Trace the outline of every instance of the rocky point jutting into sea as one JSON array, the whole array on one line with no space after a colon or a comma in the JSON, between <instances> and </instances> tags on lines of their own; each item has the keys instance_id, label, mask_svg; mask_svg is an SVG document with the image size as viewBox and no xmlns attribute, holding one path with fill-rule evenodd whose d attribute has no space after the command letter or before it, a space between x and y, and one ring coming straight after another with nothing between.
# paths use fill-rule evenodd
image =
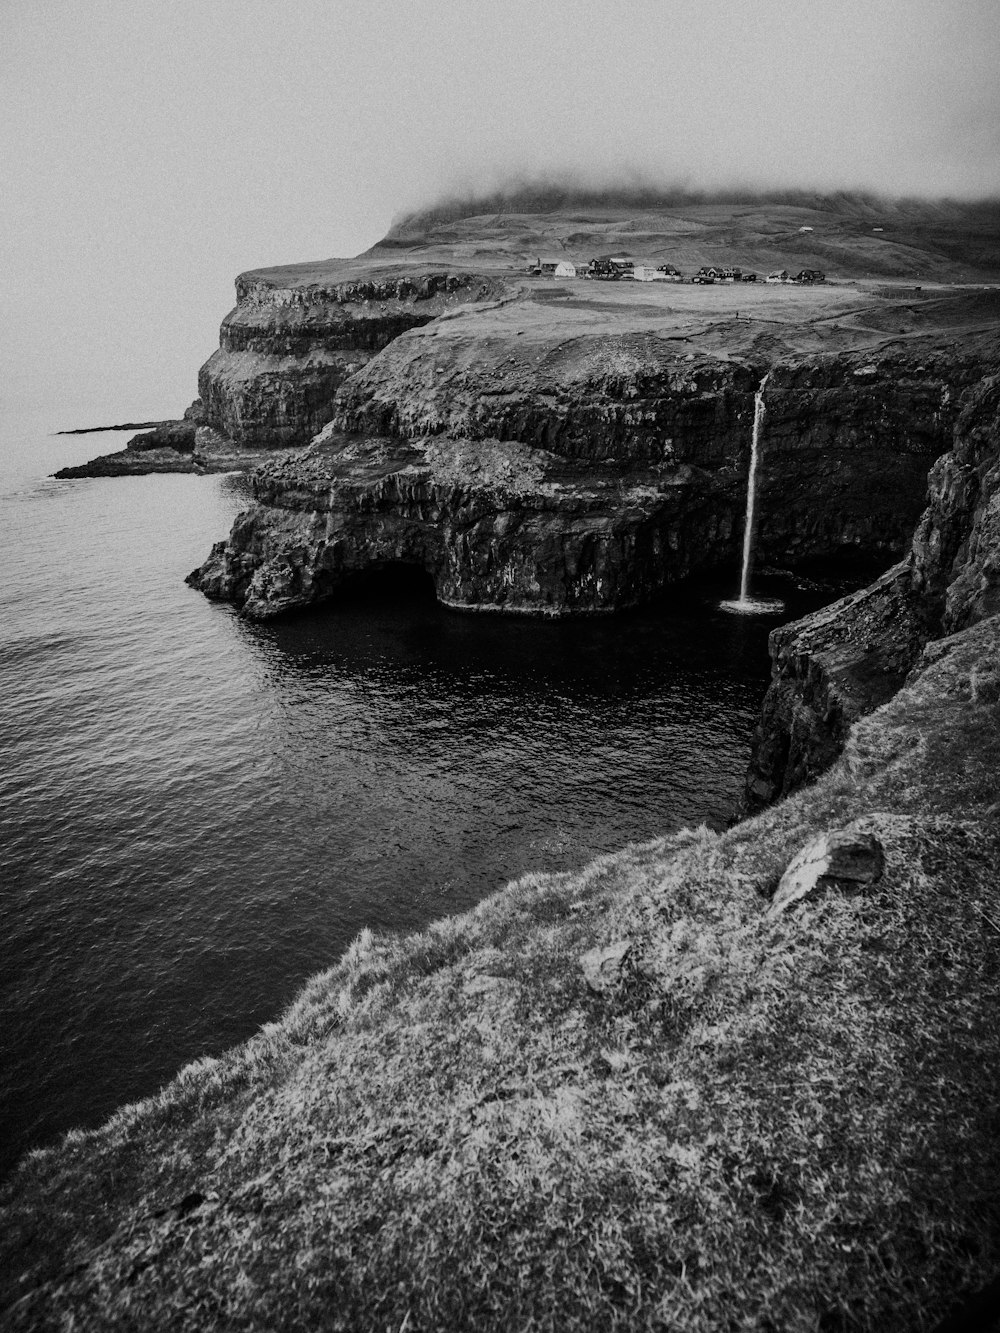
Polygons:
<instances>
[{"instance_id":1,"label":"rocky point jutting into sea","mask_svg":"<svg viewBox=\"0 0 1000 1333\"><path fill-rule=\"evenodd\" d=\"M759 478L758 560L791 568L880 558L888 571L873 584L772 636L773 673L747 780L747 818L724 833L690 830L603 858L579 873L526 877L469 912L405 939L365 935L277 1021L223 1057L190 1065L158 1096L25 1162L3 1195L6 1317L10 1327L474 1328L929 1329L1000 1273L1000 1144L994 1083L1000 1052L1000 656L1000 230L991 211L845 200L623 209L581 201L534 212L448 209L406 222L364 258L244 274L217 353L202 371L199 427L245 450L288 449L255 473L256 500L191 581L260 619L330 600L354 578L403 565L421 568L445 603L466 609L563 615L625 608L699 571L738 564L755 391L768 375ZM715 258L761 269L820 260L833 281L821 286L666 287L526 277L524 265L538 254L628 251L687 269Z\"/></svg>"}]
</instances>

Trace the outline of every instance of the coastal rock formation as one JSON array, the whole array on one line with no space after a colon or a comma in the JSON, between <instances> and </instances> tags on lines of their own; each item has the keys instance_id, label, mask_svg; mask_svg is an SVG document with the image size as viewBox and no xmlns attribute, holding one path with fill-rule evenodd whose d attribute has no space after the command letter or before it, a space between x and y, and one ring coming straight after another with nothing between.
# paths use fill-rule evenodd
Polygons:
<instances>
[{"instance_id":1,"label":"coastal rock formation","mask_svg":"<svg viewBox=\"0 0 1000 1333\"><path fill-rule=\"evenodd\" d=\"M755 798L770 807L722 833L690 829L606 856L577 872L526 876L469 911L408 937L362 934L335 966L310 982L285 1014L236 1049L192 1063L156 1096L27 1159L0 1192L0 1309L10 1330L228 1328L630 1328L929 1329L1000 1271L1000 1162L995 1073L1000 1057L996 867L1000 854L1000 377L979 382L996 358L964 328L959 343L881 339L885 308L857 311L830 333L828 304L801 335L851 345L802 347L742 325L632 317L628 298L599 297L611 329L544 330L525 300L500 310L509 335L490 348L485 310L400 335L329 399L331 426L306 452L261 470L257 501L196 577L202 587L261 616L319 601L364 569L409 562L462 605L593 611L735 550L755 384L770 369L761 498L763 558L776 562L855 552L903 556L902 531L932 460L930 502L904 559L868 588L774 636L775 676L758 747ZM780 912L774 892L799 858L833 883ZM273 418L299 421L304 398Z\"/></svg>"},{"instance_id":2,"label":"coastal rock formation","mask_svg":"<svg viewBox=\"0 0 1000 1333\"><path fill-rule=\"evenodd\" d=\"M157 472L190 472L198 470L195 459L195 445L198 420L186 417L181 420L174 420L158 423L153 429L134 436L123 450L97 457L81 465L65 467L53 474L57 479L75 479L87 477L138 475Z\"/></svg>"},{"instance_id":3,"label":"coastal rock formation","mask_svg":"<svg viewBox=\"0 0 1000 1333\"><path fill-rule=\"evenodd\" d=\"M909 555L871 586L801 620L771 632L772 681L763 704L746 785L744 810L754 811L818 776L840 752L853 723L894 695L930 640L1000 612L1000 377L991 376L974 385L961 396L952 450L936 462L928 478L928 503L913 538Z\"/></svg>"},{"instance_id":4,"label":"coastal rock formation","mask_svg":"<svg viewBox=\"0 0 1000 1333\"><path fill-rule=\"evenodd\" d=\"M218 544L190 581L211 597L233 601L254 618L263 619L327 599L357 575L403 566L426 572L443 604L464 609L543 613L602 611L631 605L653 595L670 563L678 576L693 569L692 553L730 544L738 498L689 467L604 470L581 466L549 452L509 441L471 441L444 437L411 441L326 433L306 453L256 474L257 507L238 517L228 540Z\"/></svg>"},{"instance_id":5,"label":"coastal rock formation","mask_svg":"<svg viewBox=\"0 0 1000 1333\"><path fill-rule=\"evenodd\" d=\"M470 310L400 337L342 385L333 402L331 422L302 455L257 474L257 506L242 516L190 581L210 596L233 601L250 617L265 618L330 598L354 575L400 563L425 570L444 604L469 609L559 614L613 610L636 604L697 571L738 564L755 391L768 365L690 352L687 341L639 331L611 336L576 327L573 318L540 319L532 302L479 312ZM759 558L784 565L825 557L893 557L901 552L923 502L927 468L949 443L959 387L982 373L983 358L973 349L963 359L909 347L880 355L819 356L769 370L765 446L759 473Z\"/></svg>"},{"instance_id":6,"label":"coastal rock formation","mask_svg":"<svg viewBox=\"0 0 1000 1333\"><path fill-rule=\"evenodd\" d=\"M237 305L221 324L219 349L199 371L199 389L208 422L243 448L301 447L330 419L334 395L341 384L405 330L426 324L465 302L495 300L504 293L504 283L495 276L429 271L351 273L349 264L343 281L295 282L300 269L258 271L237 278Z\"/></svg>"},{"instance_id":7,"label":"coastal rock formation","mask_svg":"<svg viewBox=\"0 0 1000 1333\"><path fill-rule=\"evenodd\" d=\"M253 470L261 461L261 451L236 445L232 439L204 423L200 400L196 401L181 420L161 422L153 430L134 436L122 450L92 459L83 464L64 468L53 474L57 479L136 476L157 473L204 473ZM271 450L268 458L287 457L290 450Z\"/></svg>"}]
</instances>

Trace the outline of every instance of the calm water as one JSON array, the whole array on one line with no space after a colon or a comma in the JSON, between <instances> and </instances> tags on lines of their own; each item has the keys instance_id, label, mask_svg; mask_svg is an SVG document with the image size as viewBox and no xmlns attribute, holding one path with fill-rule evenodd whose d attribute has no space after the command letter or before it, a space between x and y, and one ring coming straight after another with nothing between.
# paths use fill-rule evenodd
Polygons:
<instances>
[{"instance_id":1,"label":"calm water","mask_svg":"<svg viewBox=\"0 0 1000 1333\"><path fill-rule=\"evenodd\" d=\"M183 579L246 503L243 479L175 476L58 482L44 474L122 444L120 437L53 438L51 413L6 426L0 445L0 867L5 926L0 944L0 1166L71 1125L95 1125L121 1102L151 1093L190 1058L234 1044L281 1010L309 974L330 964L362 927L408 929L469 905L522 871L578 866L596 854L696 821L725 822L738 795L756 709L767 678L766 634L778 619L733 617L703 599L613 620L559 624L462 616L396 597L260 628L185 587Z\"/></svg>"}]
</instances>

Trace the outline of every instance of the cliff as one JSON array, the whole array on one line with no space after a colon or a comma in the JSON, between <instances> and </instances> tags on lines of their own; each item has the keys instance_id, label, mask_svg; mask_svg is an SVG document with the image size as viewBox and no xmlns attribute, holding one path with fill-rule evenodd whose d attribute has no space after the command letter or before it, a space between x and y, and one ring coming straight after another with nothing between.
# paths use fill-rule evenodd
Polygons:
<instances>
[{"instance_id":1,"label":"cliff","mask_svg":"<svg viewBox=\"0 0 1000 1333\"><path fill-rule=\"evenodd\" d=\"M895 694L927 642L1000 612L1000 381L989 376L960 397L952 450L936 462L928 477L928 504L915 531L908 556L870 587L796 623L776 629L771 636L773 675L756 734L744 802L746 810L758 809L817 776L840 751L853 723Z\"/></svg>"},{"instance_id":2,"label":"cliff","mask_svg":"<svg viewBox=\"0 0 1000 1333\"><path fill-rule=\"evenodd\" d=\"M199 371L199 391L209 422L243 448L303 445L330 419L331 404L340 385L404 331L427 324L464 301L493 299L503 291L503 282L494 276L431 272L416 268L403 274L382 268L354 273L351 263L344 263L341 273L325 273L322 282L295 282L298 270L249 273L237 278L237 305L220 326L220 348Z\"/></svg>"},{"instance_id":3,"label":"cliff","mask_svg":"<svg viewBox=\"0 0 1000 1333\"><path fill-rule=\"evenodd\" d=\"M559 614L615 610L647 599L670 584L712 567L739 568L755 391L767 373L765 441L759 475L758 558L785 566L820 559L892 559L901 552L922 506L927 468L949 445L958 394L994 364L996 311L989 309L958 346L924 331L895 340L857 321L857 294L840 290L793 296L768 290L738 298L755 313L726 321L706 320L706 297L700 288L664 295L582 282L576 290L531 286L501 301L471 303L397 337L340 385L327 406L328 423L302 455L258 471L256 504L189 580L209 596L232 601L248 615L262 619L328 599L356 576L402 564L424 570L444 604L467 609ZM787 317L779 336L767 327L775 310Z\"/></svg>"}]
</instances>

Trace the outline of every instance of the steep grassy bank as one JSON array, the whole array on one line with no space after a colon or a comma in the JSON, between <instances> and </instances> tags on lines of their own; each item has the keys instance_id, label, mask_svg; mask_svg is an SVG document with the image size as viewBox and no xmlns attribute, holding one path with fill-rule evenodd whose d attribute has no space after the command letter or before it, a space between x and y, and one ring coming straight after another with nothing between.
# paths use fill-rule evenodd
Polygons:
<instances>
[{"instance_id":1,"label":"steep grassy bank","mask_svg":"<svg viewBox=\"0 0 1000 1333\"><path fill-rule=\"evenodd\" d=\"M121 1111L106 1127L29 1158L3 1193L3 1317L6 1328L681 1329L925 1328L1000 1267L1000 1137L994 1083L1000 1052L1000 823L995 775L1000 765L1000 619L993 617L933 647L894 700L856 725L841 760L813 787L722 836L696 830L599 860L581 873L524 879L459 917L407 939L361 937L338 966L313 981L285 1016L226 1057L189 1066L158 1098ZM850 826L875 835L885 852L885 873L868 890L832 890L772 916L768 900L788 861L818 832Z\"/></svg>"}]
</instances>

